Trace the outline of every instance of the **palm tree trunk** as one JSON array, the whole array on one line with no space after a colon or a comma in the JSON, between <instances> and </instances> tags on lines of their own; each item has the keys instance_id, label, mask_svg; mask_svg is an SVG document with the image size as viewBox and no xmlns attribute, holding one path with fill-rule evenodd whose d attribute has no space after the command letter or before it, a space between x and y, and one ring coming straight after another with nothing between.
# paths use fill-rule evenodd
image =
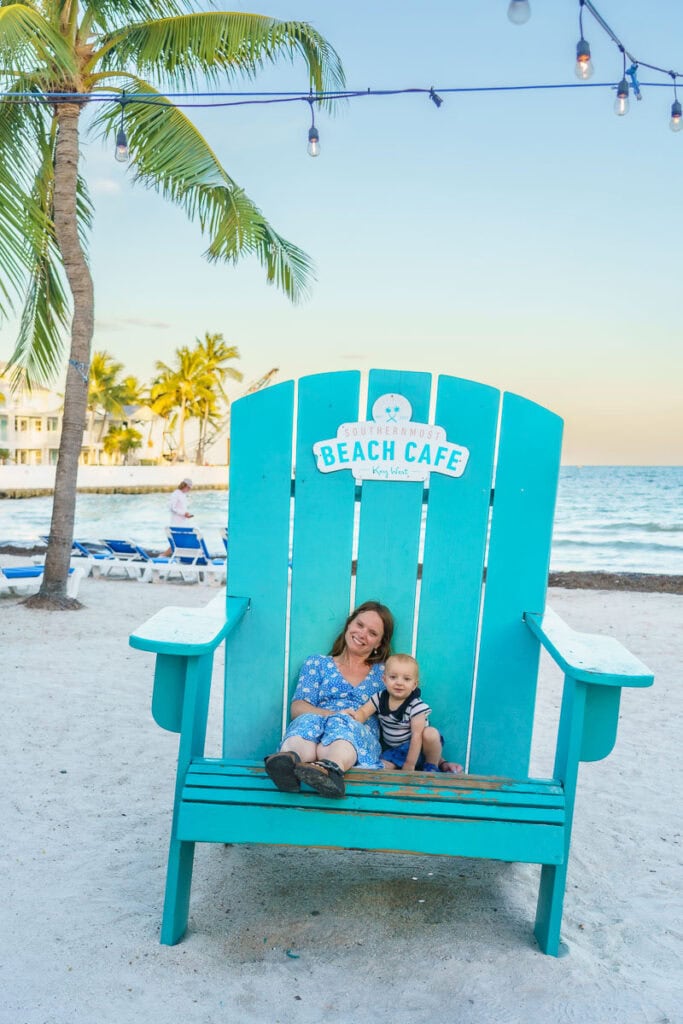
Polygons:
<instances>
[{"instance_id":1,"label":"palm tree trunk","mask_svg":"<svg viewBox=\"0 0 683 1024\"><path fill-rule=\"evenodd\" d=\"M54 221L56 238L73 300L70 354L65 387L63 423L56 474L50 536L43 578L40 593L29 599L27 603L44 607L80 607L79 602L66 598L66 587L74 528L78 464L83 438L88 392L88 372L94 321L94 294L92 278L78 234L76 205L79 155L79 120L81 104L65 103L55 107L58 126L55 155L54 198Z\"/></svg>"},{"instance_id":2,"label":"palm tree trunk","mask_svg":"<svg viewBox=\"0 0 683 1024\"><path fill-rule=\"evenodd\" d=\"M185 401L183 400L180 407L179 422L179 447L178 456L179 460L184 462L186 458L185 447L185 436L184 432L185 424Z\"/></svg>"}]
</instances>

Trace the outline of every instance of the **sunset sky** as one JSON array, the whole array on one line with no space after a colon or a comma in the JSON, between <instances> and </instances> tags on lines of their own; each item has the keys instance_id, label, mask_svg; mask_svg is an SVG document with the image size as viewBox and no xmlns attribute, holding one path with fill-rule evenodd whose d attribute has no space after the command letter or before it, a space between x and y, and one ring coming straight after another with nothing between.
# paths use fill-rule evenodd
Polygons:
<instances>
[{"instance_id":1,"label":"sunset sky","mask_svg":"<svg viewBox=\"0 0 683 1024\"><path fill-rule=\"evenodd\" d=\"M426 95L363 97L342 104L334 116L316 112L322 155L313 160L305 152L310 115L307 102L190 111L228 170L275 226L314 258L318 279L309 301L295 307L267 284L255 260L234 268L207 265L199 227L153 193L130 185L132 174L95 140L85 143L86 173L97 207L91 254L96 290L95 349L106 349L143 379L150 379L156 359L171 360L175 349L208 332L219 332L240 350L245 384L277 365L280 379L330 369L397 367L452 373L527 395L565 417L565 464L671 464L683 462L683 360L680 257L683 234L683 134L669 131L672 80L641 68L642 103L632 97L628 116L615 117L610 87L448 94L448 88L578 83L574 71L579 6L577 0L531 0L532 17L525 26L513 26L506 16L507 0L319 3L312 0L264 0L224 6L310 22L339 50L350 89L434 88L445 99L439 110ZM683 72L683 4L674 0L595 0L599 11L637 59ZM587 12L583 31L593 50L594 83L617 83L622 76L622 56ZM269 70L243 89L307 91L304 67L297 63ZM14 324L0 330L0 357L10 354Z\"/></svg>"}]
</instances>

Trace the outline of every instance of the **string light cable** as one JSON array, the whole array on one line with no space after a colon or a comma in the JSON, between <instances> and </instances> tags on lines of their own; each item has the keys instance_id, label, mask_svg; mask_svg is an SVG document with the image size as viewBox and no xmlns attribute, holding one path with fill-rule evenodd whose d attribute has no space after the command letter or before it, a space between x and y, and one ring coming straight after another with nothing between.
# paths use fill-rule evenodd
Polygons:
<instances>
[{"instance_id":1,"label":"string light cable","mask_svg":"<svg viewBox=\"0 0 683 1024\"><path fill-rule=\"evenodd\" d=\"M486 86L418 87L383 89L352 89L304 94L288 91L198 92L169 92L157 95L113 90L97 90L90 93L60 92L10 91L0 94L0 102L56 105L73 101L116 104L120 106L121 118L116 138L115 158L122 163L129 159L128 145L124 127L124 108L133 104L153 105L177 108L219 108L304 102L310 104L311 122L308 134L308 153L315 158L320 152L320 138L314 115L314 104L373 97L385 97L415 94L425 95L437 109L443 105L445 95L473 93L598 88L616 90L614 109L620 117L629 110L629 95L631 91L638 101L642 98L641 88L673 87L674 94L669 123L671 130L678 133L683 127L683 112L677 94L677 80L683 74L637 58L621 41L590 0L579 0L579 40L577 44L575 72L580 82L542 83ZM617 85L612 81L587 81L594 75L589 41L585 38L583 21L584 7L622 54L622 77ZM508 14L517 25L526 22L531 12L528 0L510 0ZM645 68L666 76L667 81L638 82L638 68Z\"/></svg>"}]
</instances>

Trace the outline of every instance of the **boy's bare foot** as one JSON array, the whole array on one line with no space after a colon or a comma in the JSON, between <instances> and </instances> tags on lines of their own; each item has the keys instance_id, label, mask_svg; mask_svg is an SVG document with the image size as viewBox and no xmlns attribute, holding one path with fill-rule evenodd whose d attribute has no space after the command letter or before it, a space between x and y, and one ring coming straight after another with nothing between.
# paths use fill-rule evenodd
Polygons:
<instances>
[{"instance_id":1,"label":"boy's bare foot","mask_svg":"<svg viewBox=\"0 0 683 1024\"><path fill-rule=\"evenodd\" d=\"M447 773L458 774L462 774L464 770L463 766L456 762L441 760L439 764L439 771Z\"/></svg>"}]
</instances>

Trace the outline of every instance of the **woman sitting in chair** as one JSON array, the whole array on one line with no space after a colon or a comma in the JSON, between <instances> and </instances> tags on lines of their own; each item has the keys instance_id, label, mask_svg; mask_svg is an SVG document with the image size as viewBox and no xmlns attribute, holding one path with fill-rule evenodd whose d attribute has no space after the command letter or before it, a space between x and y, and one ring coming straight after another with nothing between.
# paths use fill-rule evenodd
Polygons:
<instances>
[{"instance_id":1,"label":"woman sitting in chair","mask_svg":"<svg viewBox=\"0 0 683 1024\"><path fill-rule=\"evenodd\" d=\"M374 600L362 604L350 614L329 655L312 655L304 662L291 705L291 722L285 733L279 752L265 758L265 770L277 787L286 792L298 792L302 781L324 796L341 798L345 791L344 773L352 766L381 769L379 734L376 715L366 723L357 722L343 711L356 710L384 687L384 662L389 655L394 626L393 616L387 607Z\"/></svg>"}]
</instances>

